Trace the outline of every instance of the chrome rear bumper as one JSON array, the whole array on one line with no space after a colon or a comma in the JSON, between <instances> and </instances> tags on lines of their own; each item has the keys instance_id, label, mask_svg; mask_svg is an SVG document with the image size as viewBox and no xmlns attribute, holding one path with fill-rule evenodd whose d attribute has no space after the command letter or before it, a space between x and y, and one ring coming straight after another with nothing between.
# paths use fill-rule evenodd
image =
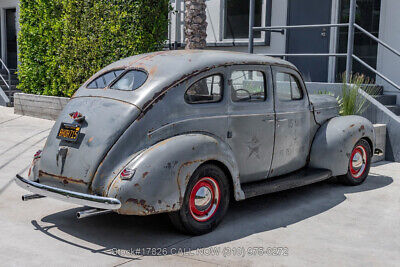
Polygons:
<instances>
[{"instance_id":1,"label":"chrome rear bumper","mask_svg":"<svg viewBox=\"0 0 400 267\"><path fill-rule=\"evenodd\" d=\"M21 187L33 193L57 199L71 203L86 206L102 209L116 210L121 207L121 203L118 199L98 196L89 194L85 194L77 192L61 189L45 185L35 182L26 179L17 174L15 179L17 184Z\"/></svg>"}]
</instances>

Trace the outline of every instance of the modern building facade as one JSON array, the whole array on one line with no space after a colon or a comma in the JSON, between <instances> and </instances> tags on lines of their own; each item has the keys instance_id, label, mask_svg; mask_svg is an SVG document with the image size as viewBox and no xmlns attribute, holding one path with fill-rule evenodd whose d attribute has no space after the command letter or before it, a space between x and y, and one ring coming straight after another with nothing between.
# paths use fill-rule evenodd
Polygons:
<instances>
[{"instance_id":1,"label":"modern building facade","mask_svg":"<svg viewBox=\"0 0 400 267\"><path fill-rule=\"evenodd\" d=\"M256 0L255 26L275 26L340 23L347 23L349 19L349 12L350 0ZM347 53L347 27L337 28L291 29L284 32L262 32L256 33L254 53L261 54L308 53ZM247 51L248 40L249 0L207 0L207 48L240 51ZM400 13L400 0L357 0L356 17L356 23L394 48L400 51L400 17L396 14ZM387 76L400 85L400 78L398 74L400 59L395 56L356 29L354 52L360 58ZM308 81L319 82L339 82L346 67L346 58L324 57L290 57L286 58L299 67ZM183 32L183 0L173 0L172 3L175 10L171 17L171 42L182 43L184 39ZM385 90L397 91L359 63L353 62L353 72L365 73L372 79L385 86Z\"/></svg>"}]
</instances>

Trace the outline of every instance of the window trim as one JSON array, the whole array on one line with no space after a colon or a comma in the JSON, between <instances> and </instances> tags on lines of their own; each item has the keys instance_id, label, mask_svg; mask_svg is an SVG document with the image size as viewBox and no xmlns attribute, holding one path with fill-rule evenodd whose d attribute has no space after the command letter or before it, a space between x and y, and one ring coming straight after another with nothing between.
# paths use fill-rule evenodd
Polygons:
<instances>
[{"instance_id":1,"label":"window trim","mask_svg":"<svg viewBox=\"0 0 400 267\"><path fill-rule=\"evenodd\" d=\"M244 69L238 68L240 69L233 69L230 71L229 80L229 84L231 96L230 98L232 103L255 103L266 102L268 98L267 83L267 76L265 72L265 71L258 69ZM251 101L234 101L232 97L232 94L234 90L233 87L231 79L232 73L238 71L254 71L261 72L263 76L264 92L264 98L263 100Z\"/></svg>"},{"instance_id":2,"label":"window trim","mask_svg":"<svg viewBox=\"0 0 400 267\"><path fill-rule=\"evenodd\" d=\"M205 104L209 104L222 102L223 98L224 98L225 84L225 78L223 73L219 72L211 74L210 74L197 79L191 83L190 84L186 89L183 97L186 103L190 105ZM213 76L220 76L221 78L221 83L222 87L220 91L221 91L221 95L220 99L216 101L200 102L193 102L195 103L188 102L185 96L187 95L187 91L196 83L201 80L204 79L211 77Z\"/></svg>"},{"instance_id":3,"label":"window trim","mask_svg":"<svg viewBox=\"0 0 400 267\"><path fill-rule=\"evenodd\" d=\"M281 102L286 102L286 103L290 101L299 101L304 99L304 95L303 88L300 83L300 82L296 76L291 73L286 71L281 71L276 71L274 75L275 89L276 87L275 92L277 99ZM278 91L277 81L276 77L278 73L286 74L293 78L295 81L302 97L293 99L293 97L292 86L290 86L291 99L289 100L284 100L280 99L277 91Z\"/></svg>"}]
</instances>

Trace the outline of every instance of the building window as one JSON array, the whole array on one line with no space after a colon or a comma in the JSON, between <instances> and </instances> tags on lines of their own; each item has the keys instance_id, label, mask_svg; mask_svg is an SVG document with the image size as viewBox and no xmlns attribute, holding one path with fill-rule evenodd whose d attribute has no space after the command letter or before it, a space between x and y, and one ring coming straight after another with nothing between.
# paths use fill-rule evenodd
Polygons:
<instances>
[{"instance_id":1,"label":"building window","mask_svg":"<svg viewBox=\"0 0 400 267\"><path fill-rule=\"evenodd\" d=\"M233 40L244 39L248 39L249 31L249 10L250 0L224 0L224 19L223 38ZM271 26L271 16L272 0L255 0L255 7L254 26ZM270 35L269 31L265 33L259 32L254 32L254 38L263 38L265 45L269 45Z\"/></svg>"},{"instance_id":2,"label":"building window","mask_svg":"<svg viewBox=\"0 0 400 267\"><path fill-rule=\"evenodd\" d=\"M249 6L250 0L225 0L225 20L224 39L230 39L247 38L249 34ZM255 11L254 26L261 26L262 14L262 0L255 0ZM254 38L261 38L261 33L259 32L255 32Z\"/></svg>"},{"instance_id":3,"label":"building window","mask_svg":"<svg viewBox=\"0 0 400 267\"><path fill-rule=\"evenodd\" d=\"M375 36L378 37L379 33L379 24L380 16L381 0L356 0L356 23L368 31ZM354 44L354 54L356 55L372 67L376 69L377 61L377 52L378 44L359 30L355 29ZM339 40L338 47L339 53L347 53L347 41L348 27L342 27L339 31ZM349 19L349 12L350 0L340 0L340 23L348 23ZM372 79L375 79L376 75L356 61L353 61L353 73L362 73ZM343 71L345 73L346 65L346 58L338 58L336 68L336 80L340 82Z\"/></svg>"}]
</instances>

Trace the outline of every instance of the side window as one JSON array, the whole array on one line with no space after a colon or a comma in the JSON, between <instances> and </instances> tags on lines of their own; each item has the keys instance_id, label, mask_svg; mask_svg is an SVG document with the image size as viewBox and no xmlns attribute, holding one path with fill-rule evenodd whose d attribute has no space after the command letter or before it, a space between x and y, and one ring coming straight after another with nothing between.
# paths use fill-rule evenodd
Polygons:
<instances>
[{"instance_id":1,"label":"side window","mask_svg":"<svg viewBox=\"0 0 400 267\"><path fill-rule=\"evenodd\" d=\"M106 87L111 84L111 82L117 78L124 70L112 70L114 71L110 71L100 76L88 84L87 88L90 89L101 89Z\"/></svg>"},{"instance_id":2,"label":"side window","mask_svg":"<svg viewBox=\"0 0 400 267\"><path fill-rule=\"evenodd\" d=\"M185 93L184 97L187 102L191 104L204 103L209 103L218 102L222 99L223 85L223 79L222 75L218 74L203 78L199 80L190 86Z\"/></svg>"},{"instance_id":3,"label":"side window","mask_svg":"<svg viewBox=\"0 0 400 267\"><path fill-rule=\"evenodd\" d=\"M293 75L286 73L278 72L275 77L276 81L276 94L278 98L280 101L284 101L299 100L303 98L302 90L300 88L299 84L297 80Z\"/></svg>"},{"instance_id":4,"label":"side window","mask_svg":"<svg viewBox=\"0 0 400 267\"><path fill-rule=\"evenodd\" d=\"M243 102L264 101L266 97L265 82L265 77L262 71L255 71L241 70L239 71L233 71L231 75L231 79L230 79L232 91L232 100L235 102Z\"/></svg>"}]
</instances>

